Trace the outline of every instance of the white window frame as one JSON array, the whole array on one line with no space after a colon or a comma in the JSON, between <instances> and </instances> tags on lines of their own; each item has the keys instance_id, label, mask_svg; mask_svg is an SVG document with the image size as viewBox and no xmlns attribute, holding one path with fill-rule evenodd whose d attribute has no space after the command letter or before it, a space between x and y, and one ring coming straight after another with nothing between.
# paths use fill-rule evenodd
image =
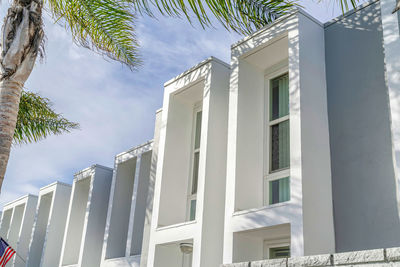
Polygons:
<instances>
[{"instance_id":1,"label":"white window frame","mask_svg":"<svg viewBox=\"0 0 400 267\"><path fill-rule=\"evenodd\" d=\"M290 165L286 168L274 171L270 171L271 167L272 152L270 146L271 148L271 132L270 130L272 126L280 123L287 120L290 122L290 109L289 114L283 117L270 121L270 94L271 82L272 80L289 72L288 66L287 65L274 71L269 72L265 74L264 79L265 86L264 95L265 102L264 107L264 153L263 162L264 166L263 181L264 188L263 201L264 206L278 205L282 203L269 204L269 186L270 182L284 178L289 177L290 180Z\"/></svg>"},{"instance_id":2,"label":"white window frame","mask_svg":"<svg viewBox=\"0 0 400 267\"><path fill-rule=\"evenodd\" d=\"M291 250L290 243L290 238L281 238L283 239L269 240L264 240L263 243L263 255L264 259L270 259L269 250L272 248L284 247L288 246L289 248L289 250Z\"/></svg>"},{"instance_id":3,"label":"white window frame","mask_svg":"<svg viewBox=\"0 0 400 267\"><path fill-rule=\"evenodd\" d=\"M192 194L193 178L194 160L195 156L194 158L195 153L199 152L200 154L201 144L201 136L200 139L200 144L199 148L195 149L195 144L197 117L197 113L201 111L202 111L202 101L199 101L194 105L192 118L192 130L191 153L191 163L189 175L189 179L187 193L187 202L186 221L190 221L191 200L196 200L196 214L197 212L197 191L196 194ZM195 221L197 217L198 216L195 216ZM203 119L203 115L202 113L202 117Z\"/></svg>"}]
</instances>

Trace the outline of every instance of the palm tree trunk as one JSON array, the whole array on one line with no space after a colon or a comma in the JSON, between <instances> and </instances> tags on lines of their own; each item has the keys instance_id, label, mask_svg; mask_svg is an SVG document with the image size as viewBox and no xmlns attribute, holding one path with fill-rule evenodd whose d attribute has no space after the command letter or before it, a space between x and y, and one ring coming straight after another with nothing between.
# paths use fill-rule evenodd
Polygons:
<instances>
[{"instance_id":1,"label":"palm tree trunk","mask_svg":"<svg viewBox=\"0 0 400 267\"><path fill-rule=\"evenodd\" d=\"M16 125L20 99L22 88L22 84L12 80L6 79L0 82L0 189L3 182L4 177L8 161L15 128Z\"/></svg>"},{"instance_id":2,"label":"palm tree trunk","mask_svg":"<svg viewBox=\"0 0 400 267\"><path fill-rule=\"evenodd\" d=\"M1 49L0 58L0 191L4 179L17 120L20 99L23 86L32 71L37 55L42 53L41 46L43 38L42 13L42 2L39 0L14 0L6 16L2 31L0 42Z\"/></svg>"}]
</instances>

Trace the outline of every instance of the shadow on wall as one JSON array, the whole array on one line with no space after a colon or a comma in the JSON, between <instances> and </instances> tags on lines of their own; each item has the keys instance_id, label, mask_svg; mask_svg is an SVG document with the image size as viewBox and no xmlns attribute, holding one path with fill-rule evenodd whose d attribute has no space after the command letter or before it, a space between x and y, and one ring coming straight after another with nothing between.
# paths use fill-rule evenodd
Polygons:
<instances>
[{"instance_id":1,"label":"shadow on wall","mask_svg":"<svg viewBox=\"0 0 400 267\"><path fill-rule=\"evenodd\" d=\"M358 11L327 25L325 29L326 67L327 77L329 126L330 130L331 159L336 248L338 252L396 246L400 246L400 223L398 214L396 186L393 165L388 90L385 78L385 70L380 5L378 1L367 5ZM395 95L400 100L400 95ZM395 136L395 141L400 138Z\"/></svg>"}]
</instances>

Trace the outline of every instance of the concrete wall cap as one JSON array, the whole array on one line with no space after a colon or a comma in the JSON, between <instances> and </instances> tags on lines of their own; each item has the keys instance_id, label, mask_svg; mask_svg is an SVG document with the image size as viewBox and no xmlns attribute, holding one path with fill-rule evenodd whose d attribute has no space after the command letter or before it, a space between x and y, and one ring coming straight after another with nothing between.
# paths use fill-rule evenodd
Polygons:
<instances>
[{"instance_id":1,"label":"concrete wall cap","mask_svg":"<svg viewBox=\"0 0 400 267\"><path fill-rule=\"evenodd\" d=\"M257 261L251 263L250 267L286 267L287 265L287 259L285 258L281 259L273 259L269 260Z\"/></svg>"},{"instance_id":2,"label":"concrete wall cap","mask_svg":"<svg viewBox=\"0 0 400 267\"><path fill-rule=\"evenodd\" d=\"M386 251L386 257L388 261L400 261L400 247L395 247L393 248L387 248Z\"/></svg>"},{"instance_id":3,"label":"concrete wall cap","mask_svg":"<svg viewBox=\"0 0 400 267\"><path fill-rule=\"evenodd\" d=\"M221 267L250 267L250 262L243 262L239 263L225 264L221 265Z\"/></svg>"},{"instance_id":4,"label":"concrete wall cap","mask_svg":"<svg viewBox=\"0 0 400 267\"><path fill-rule=\"evenodd\" d=\"M288 261L288 266L291 267L310 266L327 266L331 265L331 255L329 254L325 254L323 255L318 255L299 257L293 258L289 258Z\"/></svg>"},{"instance_id":5,"label":"concrete wall cap","mask_svg":"<svg viewBox=\"0 0 400 267\"><path fill-rule=\"evenodd\" d=\"M230 65L223 61L215 57L212 56L202 61L196 65L187 70L173 78L168 81L164 83L164 87L166 87L169 85L182 78L194 71L201 68L202 67L207 64L214 62L218 63L224 66L229 69L230 69Z\"/></svg>"},{"instance_id":6,"label":"concrete wall cap","mask_svg":"<svg viewBox=\"0 0 400 267\"><path fill-rule=\"evenodd\" d=\"M370 250L360 251L350 252L338 253L333 255L333 261L335 265L357 264L358 263L367 263L380 262L385 260L384 253L384 249L376 249L374 250Z\"/></svg>"}]
</instances>

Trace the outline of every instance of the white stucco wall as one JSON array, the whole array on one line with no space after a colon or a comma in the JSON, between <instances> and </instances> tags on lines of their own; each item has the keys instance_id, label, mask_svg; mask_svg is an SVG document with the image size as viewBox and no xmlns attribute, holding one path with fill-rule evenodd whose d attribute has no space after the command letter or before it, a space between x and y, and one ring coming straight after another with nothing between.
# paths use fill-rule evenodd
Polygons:
<instances>
[{"instance_id":1,"label":"white stucco wall","mask_svg":"<svg viewBox=\"0 0 400 267\"><path fill-rule=\"evenodd\" d=\"M327 101L327 89L325 71L325 61L324 28L321 24L309 18L307 15L299 13L299 31L300 109L301 136L302 184L302 194L304 238L304 255L311 255L335 252L334 225L333 214L330 149Z\"/></svg>"},{"instance_id":2,"label":"white stucco wall","mask_svg":"<svg viewBox=\"0 0 400 267\"><path fill-rule=\"evenodd\" d=\"M224 249L224 263L230 263L240 258L244 260L261 259L262 255L249 253L246 257L235 244L234 239L250 240L252 238L237 234L252 230L261 234L276 225L289 224L290 228L286 235L290 239L291 255L298 256L308 254L333 252L335 248L333 222L329 141L324 60L324 26L302 11L298 11L281 19L232 46L232 71L230 85L228 140L228 149ZM290 201L264 207L263 192L263 178L268 157L268 149L263 148L268 144L269 140L265 133L266 88L265 80L285 72L285 68L289 75L290 160ZM252 252L263 250L260 242L259 247ZM318 216L319 212L325 215Z\"/></svg>"},{"instance_id":3,"label":"white stucco wall","mask_svg":"<svg viewBox=\"0 0 400 267\"><path fill-rule=\"evenodd\" d=\"M27 195L9 203L4 206L3 210L1 230L4 234L3 237L14 249L19 256L14 256L7 265L18 267L24 266L28 253L30 239L38 197L33 195Z\"/></svg>"},{"instance_id":4,"label":"white stucco wall","mask_svg":"<svg viewBox=\"0 0 400 267\"><path fill-rule=\"evenodd\" d=\"M400 206L400 197L399 193L400 183L400 71L400 24L398 11L397 13L393 14L392 13L397 2L394 0L380 0L381 14L383 33L383 43L385 60L385 66L386 70L385 75L386 82L388 89L391 125L393 153L393 162L395 173L395 177L397 181L397 198L398 206ZM398 208L399 215L400 217L400 208Z\"/></svg>"},{"instance_id":5,"label":"white stucco wall","mask_svg":"<svg viewBox=\"0 0 400 267\"><path fill-rule=\"evenodd\" d=\"M192 266L213 266L222 260L222 246L225 176L226 139L227 119L227 112L229 84L229 67L224 63L214 58L210 58L165 84L164 102L161 122L156 179L153 210L147 266L162 266L169 249L178 252L170 257L179 257L179 243L189 240L193 243ZM196 220L187 222L187 207L188 181L191 176L190 169L193 122L193 111L197 103L201 103L202 113L198 185L196 211Z\"/></svg>"},{"instance_id":6,"label":"white stucco wall","mask_svg":"<svg viewBox=\"0 0 400 267\"><path fill-rule=\"evenodd\" d=\"M139 266L141 257L144 224L146 211L146 206L147 196L149 189L150 169L152 161L152 153L153 141L149 142L117 155L115 159L115 169L111 189L110 200L108 206L108 213L103 245L102 259L101 266Z\"/></svg>"},{"instance_id":7,"label":"white stucco wall","mask_svg":"<svg viewBox=\"0 0 400 267\"><path fill-rule=\"evenodd\" d=\"M99 266L101 261L101 257L106 220L107 212L106 208L108 204L113 170L109 168L98 165L94 165L76 174L74 179L68 213L66 228L64 236L61 256L59 266Z\"/></svg>"},{"instance_id":8,"label":"white stucco wall","mask_svg":"<svg viewBox=\"0 0 400 267\"><path fill-rule=\"evenodd\" d=\"M71 185L58 182L56 182L40 189L39 194L39 199L36 211L35 220L30 241L28 257L27 258L27 267L42 266L57 266L60 258L63 238L64 234L71 191Z\"/></svg>"},{"instance_id":9,"label":"white stucco wall","mask_svg":"<svg viewBox=\"0 0 400 267\"><path fill-rule=\"evenodd\" d=\"M146 267L147 265L148 251L149 247L151 224L152 218L154 197L154 193L156 177L156 171L158 155L159 140L160 134L161 123L162 115L162 108L156 112L155 125L153 147L150 172L148 193L146 203L145 221L144 222L143 237L140 267Z\"/></svg>"}]
</instances>

